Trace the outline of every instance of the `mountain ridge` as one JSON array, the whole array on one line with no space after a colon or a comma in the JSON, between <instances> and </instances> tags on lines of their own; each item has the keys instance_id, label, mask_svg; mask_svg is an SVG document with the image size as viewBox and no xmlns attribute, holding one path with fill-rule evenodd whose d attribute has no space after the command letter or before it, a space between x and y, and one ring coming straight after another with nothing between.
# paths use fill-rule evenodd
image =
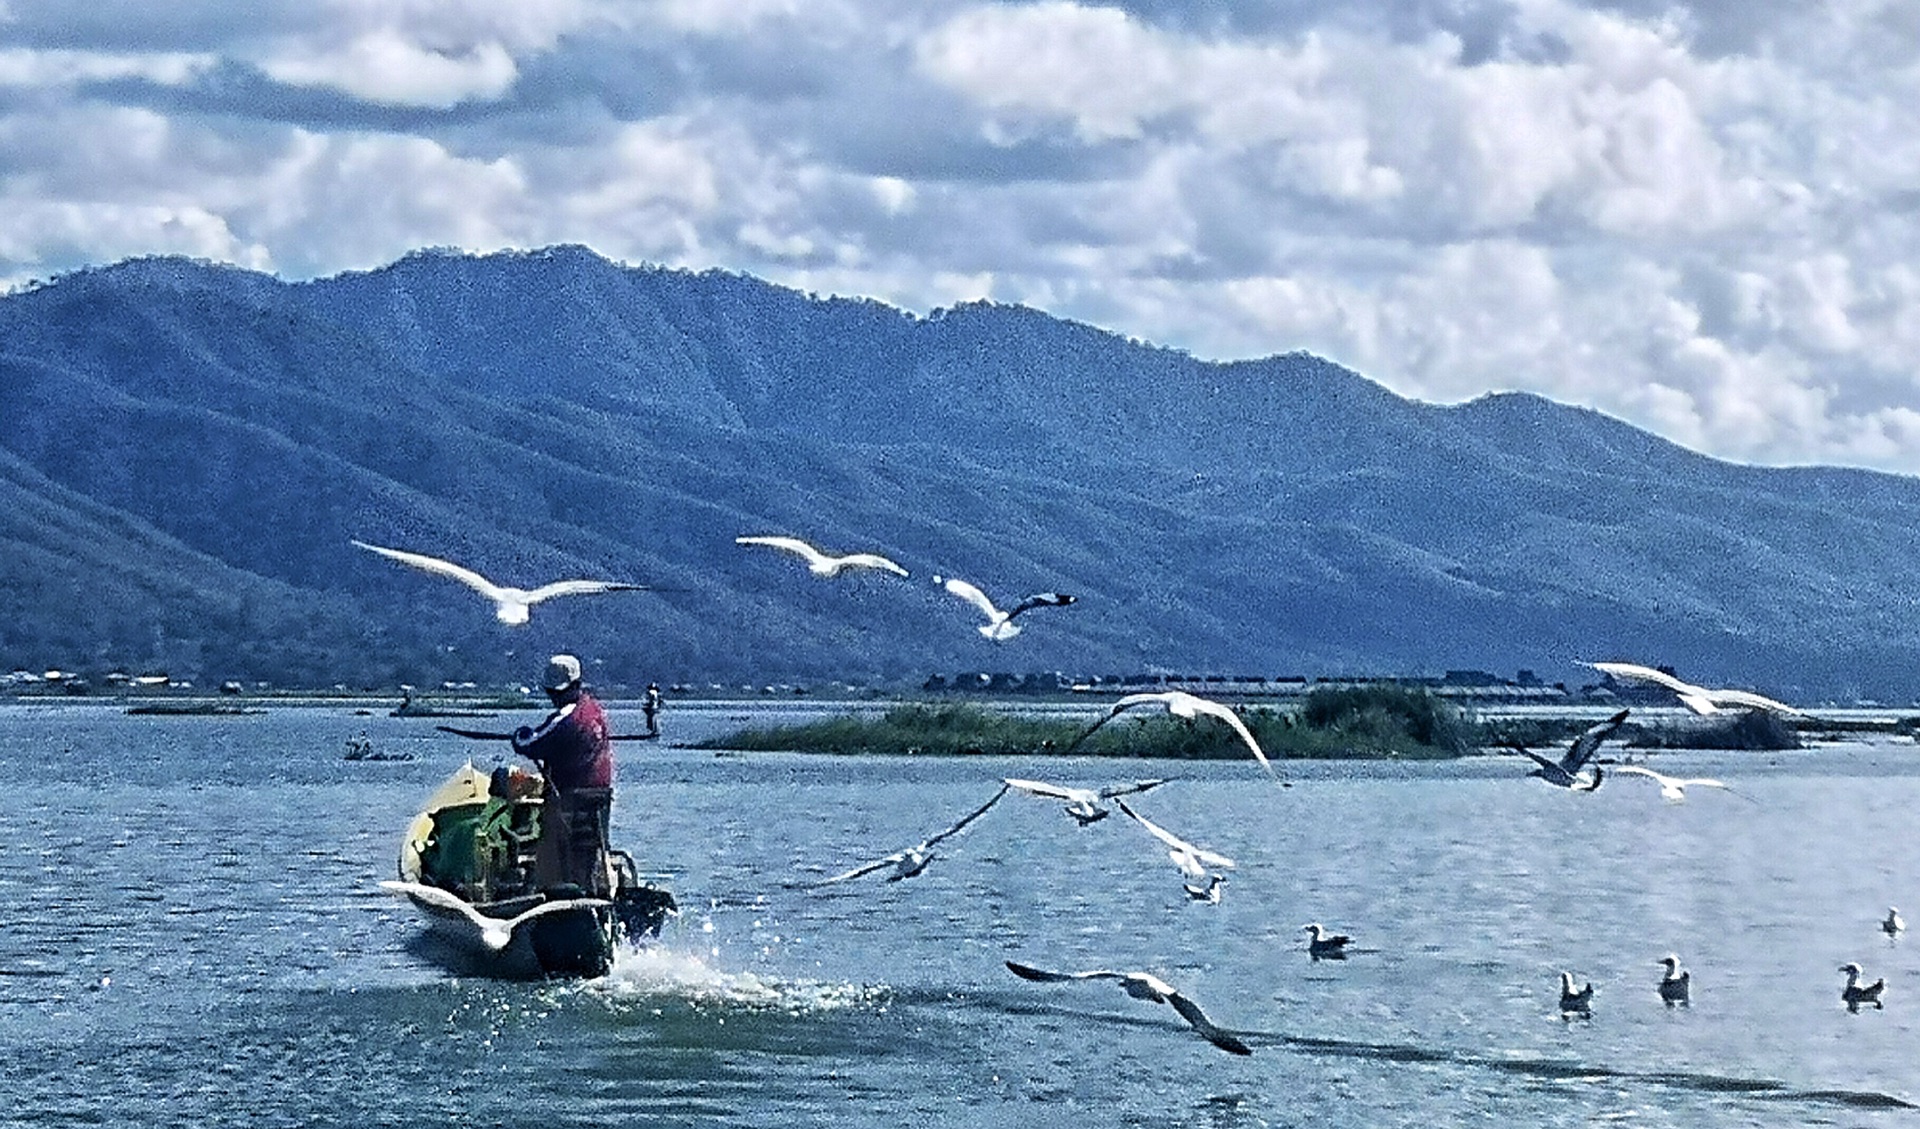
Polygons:
<instances>
[{"instance_id":1,"label":"mountain ridge","mask_svg":"<svg viewBox=\"0 0 1920 1129\"><path fill-rule=\"evenodd\" d=\"M1491 394L1456 406L1406 400L1351 370L1303 353L1212 363L1033 310L975 302L921 317L868 299L819 298L725 272L611 264L582 247L478 256L421 251L376 270L289 284L266 275L182 259L131 260L62 277L0 299L0 464L32 471L74 511L96 516L65 528L44 517L7 526L0 561L67 561L121 664L163 665L202 677L375 681L526 677L533 656L565 646L603 659L603 678L657 680L843 677L893 681L978 670L1433 673L1453 667L1578 676L1582 659L1669 662L1699 677L1811 696L1912 696L1920 633L1902 562L1920 551L1920 480L1845 468L1761 468L1721 462L1583 408L1524 393ZM348 545L352 538L453 557L505 582L596 575L674 590L599 600L554 601L523 632L502 632L473 598ZM840 548L895 554L917 570L914 582L817 582L731 543L741 533L795 533ZM969 577L1004 599L1045 588L1084 598L1001 647L971 633L970 612L921 581L933 572ZM105 651L76 659L61 608L23 599L0 633L0 667L110 661ZM172 578L202 571L255 602L252 612L197 631L191 597ZM180 547L159 553L102 515Z\"/></svg>"}]
</instances>

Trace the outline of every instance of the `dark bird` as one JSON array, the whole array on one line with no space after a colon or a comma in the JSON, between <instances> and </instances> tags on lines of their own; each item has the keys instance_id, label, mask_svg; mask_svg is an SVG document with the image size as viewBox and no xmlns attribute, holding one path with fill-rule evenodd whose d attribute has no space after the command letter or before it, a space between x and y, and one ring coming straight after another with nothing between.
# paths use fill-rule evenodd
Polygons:
<instances>
[{"instance_id":1,"label":"dark bird","mask_svg":"<svg viewBox=\"0 0 1920 1129\"><path fill-rule=\"evenodd\" d=\"M1690 971L1680 969L1678 955L1670 954L1655 963L1665 966L1665 972L1658 986L1660 996L1667 1006L1683 1005L1690 1006Z\"/></svg>"},{"instance_id":2,"label":"dark bird","mask_svg":"<svg viewBox=\"0 0 1920 1129\"><path fill-rule=\"evenodd\" d=\"M1630 710L1622 710L1605 720L1586 729L1575 738L1562 758L1557 763L1518 744L1509 744L1508 747L1536 762L1538 767L1529 773L1557 786L1588 791L1596 790L1602 783L1602 771L1595 765L1590 777L1585 774L1588 763L1603 741L1612 736L1629 715Z\"/></svg>"},{"instance_id":3,"label":"dark bird","mask_svg":"<svg viewBox=\"0 0 1920 1129\"><path fill-rule=\"evenodd\" d=\"M1904 922L1896 907L1890 907L1887 916L1881 923L1881 929L1891 938L1896 938L1905 928Z\"/></svg>"},{"instance_id":4,"label":"dark bird","mask_svg":"<svg viewBox=\"0 0 1920 1129\"><path fill-rule=\"evenodd\" d=\"M1305 925L1302 929L1310 934L1308 942L1308 952L1314 960L1328 959L1341 960L1346 959L1346 949L1352 939L1349 935L1326 933L1322 925L1316 922Z\"/></svg>"},{"instance_id":5,"label":"dark bird","mask_svg":"<svg viewBox=\"0 0 1920 1129\"><path fill-rule=\"evenodd\" d=\"M1850 1012L1856 1012L1861 1005L1866 1004L1878 1009L1883 1009L1882 996L1886 986L1885 978L1876 979L1872 984L1861 984L1862 970L1858 964L1850 962L1841 966L1839 970L1847 973L1847 981L1842 991L1842 999Z\"/></svg>"},{"instance_id":6,"label":"dark bird","mask_svg":"<svg viewBox=\"0 0 1920 1129\"><path fill-rule=\"evenodd\" d=\"M1021 626L1012 622L1014 618L1029 610L1041 607L1065 607L1078 601L1076 596L1055 592L1044 592L1027 596L1009 609L1003 611L977 586L958 578L934 576L934 583L953 595L966 601L987 617L988 622L977 629L988 639L997 642L1012 638L1020 632Z\"/></svg>"},{"instance_id":7,"label":"dark bird","mask_svg":"<svg viewBox=\"0 0 1920 1129\"><path fill-rule=\"evenodd\" d=\"M1131 784L1110 786L1102 789L1075 788L1036 781L1012 778L1006 778L1004 782L1015 789L1031 795L1069 801L1063 809L1083 827L1106 818L1111 810L1101 806L1101 801L1148 790L1166 782L1162 779L1137 780Z\"/></svg>"},{"instance_id":8,"label":"dark bird","mask_svg":"<svg viewBox=\"0 0 1920 1129\"><path fill-rule=\"evenodd\" d=\"M1222 1049L1238 1055L1252 1055L1252 1050L1239 1038L1213 1024L1196 1004L1165 982L1148 973L1099 970L1072 972L1051 972L1007 961L1006 965L1015 975L1031 981L1050 982L1104 979L1117 981L1129 997L1150 1002L1168 1004L1199 1034Z\"/></svg>"},{"instance_id":9,"label":"dark bird","mask_svg":"<svg viewBox=\"0 0 1920 1129\"><path fill-rule=\"evenodd\" d=\"M894 872L887 876L886 881L897 881L919 875L936 856L933 851L934 845L961 831L993 807L1009 790L1005 783L990 800L948 828L910 847L835 875L822 881L821 885L845 881L891 866Z\"/></svg>"},{"instance_id":10,"label":"dark bird","mask_svg":"<svg viewBox=\"0 0 1920 1129\"><path fill-rule=\"evenodd\" d=\"M1594 988L1591 982L1576 991L1573 986L1573 979L1571 973L1563 971L1560 975L1561 987L1559 1006L1563 1015L1589 1015Z\"/></svg>"}]
</instances>

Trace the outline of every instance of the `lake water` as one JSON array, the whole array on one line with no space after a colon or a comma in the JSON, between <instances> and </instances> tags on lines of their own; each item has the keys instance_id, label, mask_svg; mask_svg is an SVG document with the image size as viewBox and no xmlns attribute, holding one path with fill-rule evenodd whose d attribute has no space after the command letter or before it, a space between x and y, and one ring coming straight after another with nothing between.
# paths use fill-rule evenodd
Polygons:
<instances>
[{"instance_id":1,"label":"lake water","mask_svg":"<svg viewBox=\"0 0 1920 1129\"><path fill-rule=\"evenodd\" d=\"M1920 937L1890 943L1876 928L1889 903L1920 909L1911 827L1920 804L1920 755L1910 741L1777 754L1661 753L1655 767L1727 778L1742 795L1705 791L1670 807L1648 781L1619 777L1591 796L1549 788L1503 757L1426 766L1344 763L1286 766L1293 788L1277 788L1249 764L718 755L670 746L624 745L614 836L675 891L684 910L656 948L624 954L613 976L591 983L519 984L457 978L419 955L414 911L375 885L393 873L399 834L425 794L469 755L486 764L496 751L433 732L431 721L357 716L347 709L281 709L246 717L132 718L112 707L0 706L0 836L12 856L0 870L0 1057L8 1084L0 1125L1040 1125L1769 1125L1920 1124ZM1137 799L1143 815L1239 861L1221 905L1190 905L1164 852L1123 815L1081 830L1052 804L1011 794L912 881L809 886L823 876L915 842L990 797L1004 774L1092 784L1158 774L1180 779ZM1145 969L1172 982L1255 1048L1250 1059L1223 1054L1194 1035L1169 1008L1129 999L1110 983L1030 984L1006 972L1007 958L1045 967ZM690 739L757 719L764 706L670 709L669 736ZM1889 979L1886 1010L1851 1015L1840 1005L1841 962ZM1669 1010L1656 997L1657 959L1672 950L1694 971L1694 1006ZM1359 952L1344 962L1311 962L1300 926L1311 920L1354 935ZM1589 1021L1558 1016L1558 970L1599 986ZM360 733L412 762L345 762L345 741Z\"/></svg>"}]
</instances>

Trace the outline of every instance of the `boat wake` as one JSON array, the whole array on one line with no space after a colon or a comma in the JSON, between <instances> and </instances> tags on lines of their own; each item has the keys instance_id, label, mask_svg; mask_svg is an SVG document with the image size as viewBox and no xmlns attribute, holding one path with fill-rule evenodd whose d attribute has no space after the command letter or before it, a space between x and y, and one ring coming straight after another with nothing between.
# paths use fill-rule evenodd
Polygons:
<instances>
[{"instance_id":1,"label":"boat wake","mask_svg":"<svg viewBox=\"0 0 1920 1129\"><path fill-rule=\"evenodd\" d=\"M706 957L664 945L623 946L617 953L613 969L606 977L581 985L584 989L605 993L610 1000L623 1004L652 1001L750 1011L771 1011L795 1014L881 1006L893 995L887 986L779 978L748 972L728 972L710 965Z\"/></svg>"}]
</instances>

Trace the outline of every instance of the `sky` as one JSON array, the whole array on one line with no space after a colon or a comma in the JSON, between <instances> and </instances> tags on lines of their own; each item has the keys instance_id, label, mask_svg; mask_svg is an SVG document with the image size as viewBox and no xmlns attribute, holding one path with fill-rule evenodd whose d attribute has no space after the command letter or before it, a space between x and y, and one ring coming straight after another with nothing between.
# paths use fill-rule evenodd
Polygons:
<instances>
[{"instance_id":1,"label":"sky","mask_svg":"<svg viewBox=\"0 0 1920 1129\"><path fill-rule=\"evenodd\" d=\"M488 251L578 242L621 262L741 271L816 293L871 296L920 313L974 299L1022 304L1217 361L1305 350L1344 364L1406 396L1448 403L1507 389L1592 407L1724 459L1770 464L1833 463L1920 474L1920 101L1920 5L1907 0L1610 0L1035 0L244 0L0 0L0 286L136 256L180 253L301 279L376 267L424 246Z\"/></svg>"}]
</instances>

